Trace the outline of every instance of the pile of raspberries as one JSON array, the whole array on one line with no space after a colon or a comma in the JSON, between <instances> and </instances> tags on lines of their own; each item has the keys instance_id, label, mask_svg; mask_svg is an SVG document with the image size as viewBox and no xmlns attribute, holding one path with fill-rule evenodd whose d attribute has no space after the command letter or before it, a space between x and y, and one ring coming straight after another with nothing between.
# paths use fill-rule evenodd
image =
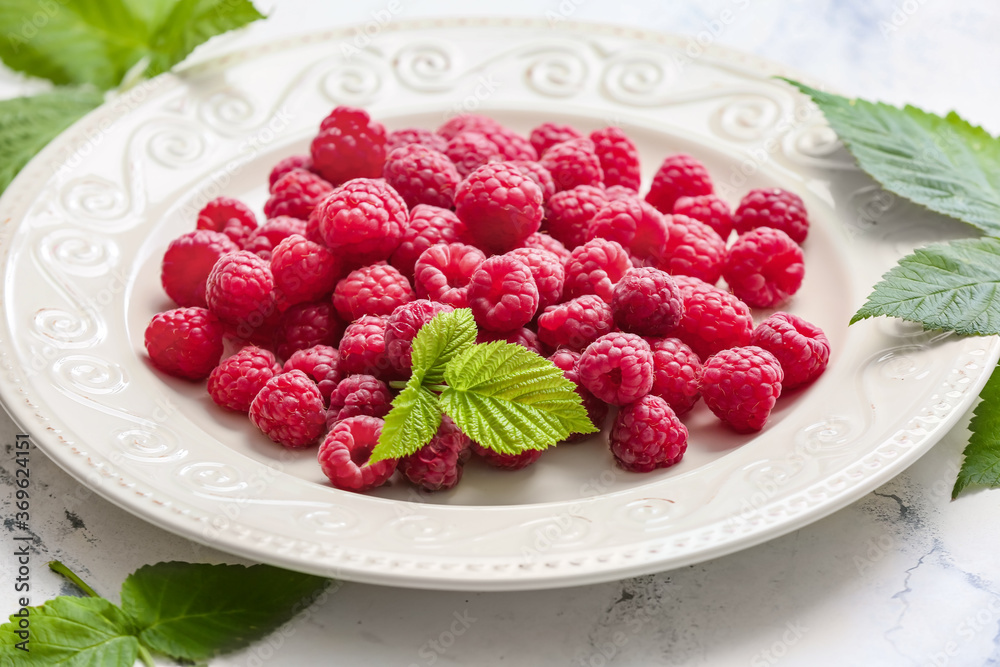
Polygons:
<instances>
[{"instance_id":1,"label":"pile of raspberries","mask_svg":"<svg viewBox=\"0 0 1000 667\"><path fill-rule=\"evenodd\" d=\"M162 286L178 308L154 315L144 335L150 360L159 370L180 378L206 380L209 396L224 409L243 412L271 440L294 450L319 445L318 461L336 488L363 492L385 483L398 469L414 486L431 491L451 488L460 480L464 464L473 454L498 469L521 469L540 458L537 450L507 456L479 446L445 417L435 437L418 452L398 460L368 462L395 394L389 383L409 377L411 345L417 331L437 314L468 307L476 319L479 342L506 340L548 357L574 383L592 422L601 428L612 406L619 406L608 436L613 457L624 470L642 472L677 464L687 448L688 431L680 419L701 399L720 420L741 434L761 430L782 391L809 384L825 369L831 349L822 330L793 314L777 311L755 326L750 308L778 308L798 291L804 276L803 251L810 223L800 197L781 189L750 190L734 210L716 195L707 169L691 155L673 154L662 161L643 197L637 148L620 128L606 126L587 135L568 125L543 123L523 137L485 115L454 116L435 131L414 128L389 132L362 109L337 107L323 121L307 155L287 157L273 167L263 223L243 202L223 196L201 209L195 229L171 241L162 260Z\"/></svg>"}]
</instances>

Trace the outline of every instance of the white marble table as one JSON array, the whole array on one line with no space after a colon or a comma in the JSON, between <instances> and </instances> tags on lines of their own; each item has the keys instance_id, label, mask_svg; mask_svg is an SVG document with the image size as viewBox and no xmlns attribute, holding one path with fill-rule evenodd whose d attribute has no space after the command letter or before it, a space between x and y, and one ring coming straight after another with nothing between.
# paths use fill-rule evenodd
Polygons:
<instances>
[{"instance_id":1,"label":"white marble table","mask_svg":"<svg viewBox=\"0 0 1000 667\"><path fill-rule=\"evenodd\" d=\"M278 636L211 663L215 665L655 665L979 665L1000 663L1000 530L1000 491L975 492L950 502L950 490L967 436L967 416L928 454L898 478L849 507L806 528L741 553L659 575L564 590L511 593L442 593L343 583L323 604ZM952 109L998 133L996 72L1000 69L1000 12L992 0L813 0L809 1L707 0L697 3L599 3L594 0L512 0L485 7L462 2L356 1L347 6L297 0L257 1L272 17L238 34L226 36L198 51L199 58L279 36L366 20L389 7L398 18L463 14L566 17L695 35L792 65L843 92L899 103L908 101L940 113ZM113 598L123 577L141 565L161 560L232 561L238 560L153 527L89 492L36 451L31 454L31 474L36 496L31 519L32 603L73 590L43 566L46 560L60 558ZM5 530L0 531L0 553L13 553L13 445L18 428L1 415L0 504ZM11 555L0 557L0 613L15 610ZM11 96L38 86L0 71L0 95Z\"/></svg>"}]
</instances>

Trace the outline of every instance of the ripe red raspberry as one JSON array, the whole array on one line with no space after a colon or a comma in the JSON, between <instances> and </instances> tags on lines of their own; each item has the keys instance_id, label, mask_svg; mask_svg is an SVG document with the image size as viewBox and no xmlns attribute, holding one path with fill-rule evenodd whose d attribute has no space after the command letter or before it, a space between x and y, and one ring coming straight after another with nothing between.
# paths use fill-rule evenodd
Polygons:
<instances>
[{"instance_id":1,"label":"ripe red raspberry","mask_svg":"<svg viewBox=\"0 0 1000 667\"><path fill-rule=\"evenodd\" d=\"M608 200L609 201L638 198L638 190L621 185L613 185L605 188L604 193Z\"/></svg>"},{"instance_id":2,"label":"ripe red raspberry","mask_svg":"<svg viewBox=\"0 0 1000 667\"><path fill-rule=\"evenodd\" d=\"M317 219L318 231L327 246L354 265L359 266L387 259L397 247L408 220L408 213L405 202L390 186L379 180L365 179L356 179L346 183L332 193L318 205L314 213Z\"/></svg>"},{"instance_id":3,"label":"ripe red raspberry","mask_svg":"<svg viewBox=\"0 0 1000 667\"><path fill-rule=\"evenodd\" d=\"M577 351L581 351L598 338L612 331L614 327L613 313L610 305L597 295L585 295L548 308L538 317L538 332L540 340L552 348L565 347Z\"/></svg>"},{"instance_id":4,"label":"ripe red raspberry","mask_svg":"<svg viewBox=\"0 0 1000 667\"><path fill-rule=\"evenodd\" d=\"M494 143L500 151L504 160L538 160L538 154L528 140L503 126L497 121L491 118L477 114L463 114L451 118L437 130L438 134L450 139L461 132L468 131L478 132L484 135Z\"/></svg>"},{"instance_id":5,"label":"ripe red raspberry","mask_svg":"<svg viewBox=\"0 0 1000 667\"><path fill-rule=\"evenodd\" d=\"M666 157L654 176L650 189L644 199L664 214L671 214L675 202L679 197L713 194L713 186L709 173L701 162L687 154L677 154Z\"/></svg>"},{"instance_id":6,"label":"ripe red raspberry","mask_svg":"<svg viewBox=\"0 0 1000 667\"><path fill-rule=\"evenodd\" d=\"M273 441L293 450L313 445L322 434L325 427L325 411L323 398L315 382L300 370L293 370L275 376L262 387L251 403L249 413L250 421Z\"/></svg>"},{"instance_id":7,"label":"ripe red raspberry","mask_svg":"<svg viewBox=\"0 0 1000 667\"><path fill-rule=\"evenodd\" d=\"M617 242L633 256L640 259L656 261L663 255L668 236L668 223L666 217L647 203L636 198L610 201L599 210L590 222L588 234L589 238L603 238Z\"/></svg>"},{"instance_id":8,"label":"ripe red raspberry","mask_svg":"<svg viewBox=\"0 0 1000 667\"><path fill-rule=\"evenodd\" d=\"M443 153L447 144L447 139L440 135L427 129L419 128L407 128L391 132L387 135L386 146L386 152L388 153L397 148L410 144L419 144Z\"/></svg>"},{"instance_id":9,"label":"ripe red raspberry","mask_svg":"<svg viewBox=\"0 0 1000 667\"><path fill-rule=\"evenodd\" d=\"M550 122L546 122L534 128L530 133L529 140L538 154L541 155L549 148L554 145L569 140L583 137L582 133L569 125L559 124Z\"/></svg>"},{"instance_id":10,"label":"ripe red raspberry","mask_svg":"<svg viewBox=\"0 0 1000 667\"><path fill-rule=\"evenodd\" d=\"M532 320L538 308L539 293L528 265L520 259L506 254L487 258L473 274L468 287L469 306L480 329L498 332L508 332L520 328Z\"/></svg>"},{"instance_id":11,"label":"ripe red raspberry","mask_svg":"<svg viewBox=\"0 0 1000 667\"><path fill-rule=\"evenodd\" d=\"M206 307L207 303L205 298L206 280L212 268L222 255L240 248L222 233L200 229L182 235L171 242L164 254L161 267L161 283L168 296L181 307L189 306Z\"/></svg>"},{"instance_id":12,"label":"ripe red raspberry","mask_svg":"<svg viewBox=\"0 0 1000 667\"><path fill-rule=\"evenodd\" d=\"M286 238L296 234L304 236L306 232L306 224L304 220L288 216L281 216L269 219L250 234L244 242L243 249L256 254L268 262L271 258L273 248Z\"/></svg>"},{"instance_id":13,"label":"ripe red raspberry","mask_svg":"<svg viewBox=\"0 0 1000 667\"><path fill-rule=\"evenodd\" d=\"M340 420L362 415L376 417L384 417L391 410L392 395L385 383L370 375L359 375L346 376L336 385L329 397L329 409L327 415L327 425L330 429Z\"/></svg>"},{"instance_id":14,"label":"ripe red raspberry","mask_svg":"<svg viewBox=\"0 0 1000 667\"><path fill-rule=\"evenodd\" d=\"M640 185L640 169L639 154L636 146L619 127L607 127L593 132L589 136L595 147L595 152L599 159L604 174L603 181L606 186L624 186L636 192Z\"/></svg>"},{"instance_id":15,"label":"ripe red raspberry","mask_svg":"<svg viewBox=\"0 0 1000 667\"><path fill-rule=\"evenodd\" d=\"M552 176L549 171L536 162L524 160L515 160L506 162L515 167L525 175L532 179L539 187L542 191L543 199L543 203L547 202L556 192L555 185Z\"/></svg>"},{"instance_id":16,"label":"ripe red raspberry","mask_svg":"<svg viewBox=\"0 0 1000 667\"><path fill-rule=\"evenodd\" d=\"M338 282L333 293L333 303L342 319L348 322L353 321L364 315L388 316L399 306L413 300L415 296L408 280L394 267L383 264L376 264L357 269Z\"/></svg>"},{"instance_id":17,"label":"ripe red raspberry","mask_svg":"<svg viewBox=\"0 0 1000 667\"><path fill-rule=\"evenodd\" d=\"M477 248L459 243L433 245L421 254L414 267L414 281L417 297L451 305L455 308L468 308L468 289L472 276L486 258L484 253Z\"/></svg>"},{"instance_id":18,"label":"ripe red raspberry","mask_svg":"<svg viewBox=\"0 0 1000 667\"><path fill-rule=\"evenodd\" d=\"M356 492L368 491L384 484L395 471L398 462L394 459L387 459L373 464L369 462L371 454L378 442L384 423L382 419L366 416L358 416L342 420L332 428L319 448L318 457L321 468L334 487L341 490Z\"/></svg>"},{"instance_id":19,"label":"ripe red raspberry","mask_svg":"<svg viewBox=\"0 0 1000 667\"><path fill-rule=\"evenodd\" d=\"M387 317L365 316L347 326L339 345L341 373L345 375L371 375L381 379L392 379L397 375L386 356L385 341L385 334L388 322Z\"/></svg>"},{"instance_id":20,"label":"ripe red raspberry","mask_svg":"<svg viewBox=\"0 0 1000 667\"><path fill-rule=\"evenodd\" d=\"M621 409L615 418L609 438L609 445L616 461L623 469L633 472L649 472L655 469L670 467L681 460L687 448L688 430L678 418L668 403L658 396L648 395Z\"/></svg>"},{"instance_id":21,"label":"ripe red raspberry","mask_svg":"<svg viewBox=\"0 0 1000 667\"><path fill-rule=\"evenodd\" d=\"M749 307L735 296L698 279L685 276L673 276L680 290L684 306L684 315L674 334L688 345L703 359L723 349L748 345L753 328L753 321Z\"/></svg>"},{"instance_id":22,"label":"ripe red raspberry","mask_svg":"<svg viewBox=\"0 0 1000 667\"><path fill-rule=\"evenodd\" d=\"M454 199L455 189L461 178L454 164L445 154L418 144L411 144L393 150L388 156L384 168L384 177L387 183L397 191L409 207L425 204L445 208L451 208Z\"/></svg>"},{"instance_id":23,"label":"ripe red raspberry","mask_svg":"<svg viewBox=\"0 0 1000 667\"><path fill-rule=\"evenodd\" d=\"M465 463L471 455L471 440L463 433L458 428L448 416L444 415L438 430L431 440L418 451L399 460L398 468L411 483L427 491L447 490L454 487L460 481Z\"/></svg>"},{"instance_id":24,"label":"ripe red raspberry","mask_svg":"<svg viewBox=\"0 0 1000 667\"><path fill-rule=\"evenodd\" d=\"M154 315L146 329L144 337L145 347L153 364L161 370L176 377L198 381L208 376L219 360L223 351L223 326L215 316L206 309L197 307L171 309Z\"/></svg>"},{"instance_id":25,"label":"ripe red raspberry","mask_svg":"<svg viewBox=\"0 0 1000 667\"><path fill-rule=\"evenodd\" d=\"M281 316L274 335L276 353L282 358L288 359L297 351L320 345L336 346L344 330L344 324L337 316L332 304L327 301L314 301L297 304L287 309Z\"/></svg>"},{"instance_id":26,"label":"ripe red raspberry","mask_svg":"<svg viewBox=\"0 0 1000 667\"><path fill-rule=\"evenodd\" d=\"M519 247L530 234L538 231L543 214L541 190L535 182L515 167L503 162L484 165L478 168L459 184L455 196L456 213L466 226L469 237L474 244L486 251L497 254Z\"/></svg>"},{"instance_id":27,"label":"ripe red raspberry","mask_svg":"<svg viewBox=\"0 0 1000 667\"><path fill-rule=\"evenodd\" d=\"M206 300L209 308L219 319L228 324L245 329L254 329L262 325L276 311L273 279L268 262L249 251L242 250L222 255L209 273L206 283Z\"/></svg>"},{"instance_id":28,"label":"ripe red raspberry","mask_svg":"<svg viewBox=\"0 0 1000 667\"><path fill-rule=\"evenodd\" d=\"M283 373L293 370L300 370L315 381L325 401L329 401L330 394L340 381L341 377L339 366L339 351L334 347L327 345L316 345L309 348L296 350L285 362L282 368Z\"/></svg>"},{"instance_id":29,"label":"ripe red raspberry","mask_svg":"<svg viewBox=\"0 0 1000 667\"><path fill-rule=\"evenodd\" d=\"M310 145L314 171L335 186L355 178L377 178L381 176L386 154L385 150L386 136L385 128L381 123L371 120L367 112L360 109L341 106L334 109L321 123L319 132Z\"/></svg>"},{"instance_id":30,"label":"ripe red raspberry","mask_svg":"<svg viewBox=\"0 0 1000 667\"><path fill-rule=\"evenodd\" d=\"M728 240L733 228L733 218L728 203L713 194L694 196L685 196L677 199L673 207L673 214L685 216L697 220L706 224L714 230L724 242Z\"/></svg>"},{"instance_id":31,"label":"ripe red raspberry","mask_svg":"<svg viewBox=\"0 0 1000 667\"><path fill-rule=\"evenodd\" d=\"M580 138L568 140L552 146L540 157L539 163L551 173L557 191L568 190L581 185L586 185L599 187L603 185L603 171L593 143L590 139Z\"/></svg>"},{"instance_id":32,"label":"ripe red raspberry","mask_svg":"<svg viewBox=\"0 0 1000 667\"><path fill-rule=\"evenodd\" d=\"M658 268L674 275L684 275L698 278L711 284L716 283L721 275L723 262L725 255L725 242L706 224L682 215L667 216L667 226L668 236Z\"/></svg>"},{"instance_id":33,"label":"ripe red raspberry","mask_svg":"<svg viewBox=\"0 0 1000 667\"><path fill-rule=\"evenodd\" d=\"M830 344L823 331L818 327L798 316L783 312L776 312L760 323L755 329L751 337L751 344L769 351L778 359L784 372L783 389L790 390L810 383L823 373L828 363L830 352Z\"/></svg>"},{"instance_id":34,"label":"ripe red raspberry","mask_svg":"<svg viewBox=\"0 0 1000 667\"><path fill-rule=\"evenodd\" d=\"M542 346L537 334L531 330L523 327L512 332L503 332L481 331L477 334L476 343L486 343L501 340L513 344L520 345L537 354L542 355Z\"/></svg>"},{"instance_id":35,"label":"ripe red raspberry","mask_svg":"<svg viewBox=\"0 0 1000 667\"><path fill-rule=\"evenodd\" d=\"M210 396L217 405L230 410L247 413L254 398L267 382L283 371L270 351L250 345L224 360L212 370L208 378L207 389Z\"/></svg>"},{"instance_id":36,"label":"ripe red raspberry","mask_svg":"<svg viewBox=\"0 0 1000 667\"><path fill-rule=\"evenodd\" d=\"M578 187L558 192L549 199L546 206L546 232L571 250L585 243L589 238L589 224L600 209L609 202L605 191L597 187L589 186L578 186Z\"/></svg>"},{"instance_id":37,"label":"ripe red raspberry","mask_svg":"<svg viewBox=\"0 0 1000 667\"><path fill-rule=\"evenodd\" d=\"M397 371L407 372L411 369L412 363L411 357L413 341L420 329L438 314L450 312L454 310L451 306L423 299L419 299L396 307L388 318L385 336L386 353L390 362Z\"/></svg>"},{"instance_id":38,"label":"ripe red raspberry","mask_svg":"<svg viewBox=\"0 0 1000 667\"><path fill-rule=\"evenodd\" d=\"M779 362L769 351L756 346L743 346L723 350L705 360L703 367L701 391L706 404L717 417L739 433L747 433L762 430L782 390L783 371Z\"/></svg>"},{"instance_id":39,"label":"ripe red raspberry","mask_svg":"<svg viewBox=\"0 0 1000 667\"><path fill-rule=\"evenodd\" d=\"M676 338L647 338L653 354L654 382L649 394L658 396L666 401L678 416L685 414L691 410L700 397L700 388L702 365L698 355L686 344Z\"/></svg>"},{"instance_id":40,"label":"ripe red raspberry","mask_svg":"<svg viewBox=\"0 0 1000 667\"><path fill-rule=\"evenodd\" d=\"M723 265L723 276L734 294L752 307L772 308L786 302L801 286L804 276L803 254L801 248L784 232L768 227L758 227L739 236L726 255Z\"/></svg>"},{"instance_id":41,"label":"ripe red raspberry","mask_svg":"<svg viewBox=\"0 0 1000 667\"><path fill-rule=\"evenodd\" d=\"M539 293L539 301L538 310L542 310L551 305L561 302L565 279L565 272L564 267L559 257L553 253L545 250L524 247L512 250L507 255L515 257L523 261L529 268Z\"/></svg>"},{"instance_id":42,"label":"ripe red raspberry","mask_svg":"<svg viewBox=\"0 0 1000 667\"><path fill-rule=\"evenodd\" d=\"M580 383L579 373L576 366L581 354L567 348L559 348L548 358L555 365L563 371L565 377L576 385L575 391L581 398L581 403L587 412L588 418L596 428L601 429L606 420L609 409L608 404L596 397ZM572 443L588 439L589 434L576 433L571 435L563 442Z\"/></svg>"},{"instance_id":43,"label":"ripe red raspberry","mask_svg":"<svg viewBox=\"0 0 1000 667\"><path fill-rule=\"evenodd\" d=\"M473 453L480 458L486 463L492 467L502 470L513 471L522 469L536 462L541 455L542 451L533 449L527 449L518 454L503 454L482 446L473 441L471 444Z\"/></svg>"},{"instance_id":44,"label":"ripe red raspberry","mask_svg":"<svg viewBox=\"0 0 1000 667\"><path fill-rule=\"evenodd\" d=\"M500 161L503 157L496 145L480 132L460 132L450 139L443 154L452 162L459 175L464 178L477 168L487 163Z\"/></svg>"},{"instance_id":45,"label":"ripe red raspberry","mask_svg":"<svg viewBox=\"0 0 1000 667\"><path fill-rule=\"evenodd\" d=\"M674 279L669 274L654 268L643 267L629 270L617 284L614 289L611 305L614 321L621 330L645 336L664 336L670 334L678 325L683 315L683 304L679 289Z\"/></svg>"},{"instance_id":46,"label":"ripe red raspberry","mask_svg":"<svg viewBox=\"0 0 1000 667\"><path fill-rule=\"evenodd\" d=\"M278 298L284 304L290 305L319 299L332 291L341 272L339 258L323 246L309 241L299 234L293 234L281 240L272 251L270 265Z\"/></svg>"},{"instance_id":47,"label":"ripe red raspberry","mask_svg":"<svg viewBox=\"0 0 1000 667\"><path fill-rule=\"evenodd\" d=\"M283 159L276 163L269 174L269 192L273 192L275 184L283 176L294 169L302 169L308 171L312 171L312 160L310 156L306 155L294 155Z\"/></svg>"},{"instance_id":48,"label":"ripe red raspberry","mask_svg":"<svg viewBox=\"0 0 1000 667\"><path fill-rule=\"evenodd\" d=\"M197 222L197 229L204 229L224 233L235 243L242 248L245 239L257 226L256 217L251 209L245 204L237 199L226 197L219 197L208 202L199 212Z\"/></svg>"},{"instance_id":49,"label":"ripe red raspberry","mask_svg":"<svg viewBox=\"0 0 1000 667\"><path fill-rule=\"evenodd\" d=\"M622 246L616 242L599 238L595 238L572 251L570 260L566 263L566 279L564 291L565 297L572 298L586 294L596 294L610 304L614 286L633 266L628 254Z\"/></svg>"},{"instance_id":50,"label":"ripe red raspberry","mask_svg":"<svg viewBox=\"0 0 1000 667\"><path fill-rule=\"evenodd\" d=\"M425 250L433 245L441 243L447 244L459 242L465 235L465 226L452 211L432 206L421 204L410 209L409 224L403 231L400 243L390 260L391 264L399 270L401 274L412 280L416 261Z\"/></svg>"},{"instance_id":51,"label":"ripe red raspberry","mask_svg":"<svg viewBox=\"0 0 1000 667\"><path fill-rule=\"evenodd\" d=\"M809 221L802 199L794 193L778 188L752 190L744 196L733 216L733 225L737 232L741 234L761 226L766 226L783 231L797 243L802 244L808 235Z\"/></svg>"},{"instance_id":52,"label":"ripe red raspberry","mask_svg":"<svg viewBox=\"0 0 1000 667\"><path fill-rule=\"evenodd\" d=\"M600 337L586 348L577 364L580 382L598 398L608 403L621 406L637 400L649 392L653 381L653 361L651 349L648 343L637 335L619 332L613 332Z\"/></svg>"},{"instance_id":53,"label":"ripe red raspberry","mask_svg":"<svg viewBox=\"0 0 1000 667\"><path fill-rule=\"evenodd\" d=\"M527 238L524 243L524 248L534 248L548 251L557 256L560 262L564 264L570 258L571 254L569 250L559 241L547 234L540 232L536 232Z\"/></svg>"},{"instance_id":54,"label":"ripe red raspberry","mask_svg":"<svg viewBox=\"0 0 1000 667\"><path fill-rule=\"evenodd\" d=\"M309 171L302 169L292 169L279 178L271 188L271 195L264 205L264 213L267 218L272 218L280 216L288 216L306 220L316 205L334 189L330 183Z\"/></svg>"}]
</instances>

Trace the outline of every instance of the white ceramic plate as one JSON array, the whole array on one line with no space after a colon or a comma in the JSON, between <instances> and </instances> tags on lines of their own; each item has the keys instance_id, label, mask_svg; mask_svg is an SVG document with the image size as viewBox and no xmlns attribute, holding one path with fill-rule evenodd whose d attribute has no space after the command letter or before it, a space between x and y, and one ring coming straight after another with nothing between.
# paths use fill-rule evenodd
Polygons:
<instances>
[{"instance_id":1,"label":"white ceramic plate","mask_svg":"<svg viewBox=\"0 0 1000 667\"><path fill-rule=\"evenodd\" d=\"M847 328L847 322L879 275L914 244L957 232L937 218L893 199L858 171L814 109L771 75L789 73L753 57L698 47L694 41L615 28L515 21L423 21L381 31L371 48L355 51L354 31L315 34L236 54L143 85L74 125L30 164L0 200L0 242L4 261L0 389L7 408L46 453L86 486L161 527L224 550L298 570L375 583L445 589L530 589L588 583L677 567L742 549L815 521L886 482L925 452L968 408L1000 353L996 339L957 339L882 319ZM692 439L685 459L674 468L640 476L616 469L602 439L547 452L537 465L518 473L500 473L471 464L457 490L439 495L416 494L399 481L373 495L346 494L327 485L311 453L289 453L266 440L245 418L215 409L201 385L175 381L150 369L141 338L151 314L171 306L158 285L159 261L169 240L194 227L195 213L206 200L223 193L262 205L268 170L278 159L304 151L321 118L336 104L362 105L390 127L436 126L457 110L484 110L522 132L545 120L563 121L587 130L613 123L625 128L641 149L645 180L669 152L688 151L707 163L722 194L734 203L751 187L782 185L803 195L814 223L806 247L807 280L789 308L826 329L834 349L829 370L814 386L783 398L764 432L740 437L720 427L702 405L688 419Z\"/></svg>"}]
</instances>

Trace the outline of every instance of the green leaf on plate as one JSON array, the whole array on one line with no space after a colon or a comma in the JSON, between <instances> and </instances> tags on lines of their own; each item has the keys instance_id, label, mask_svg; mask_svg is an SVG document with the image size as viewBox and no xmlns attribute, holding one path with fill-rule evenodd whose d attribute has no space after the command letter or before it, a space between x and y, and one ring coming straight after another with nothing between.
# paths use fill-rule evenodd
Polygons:
<instances>
[{"instance_id":1,"label":"green leaf on plate","mask_svg":"<svg viewBox=\"0 0 1000 667\"><path fill-rule=\"evenodd\" d=\"M812 98L846 147L858 161L859 166L888 190L934 211L963 221L993 235L1000 234L1000 141L981 128L970 124L953 112L943 117L909 106L901 109L890 105L848 98L820 91L801 83L784 79Z\"/></svg>"},{"instance_id":2,"label":"green leaf on plate","mask_svg":"<svg viewBox=\"0 0 1000 667\"><path fill-rule=\"evenodd\" d=\"M442 416L437 397L429 390L412 381L412 376L411 380L399 395L392 401L392 408L386 417L379 441L369 457L369 462L373 463L386 459L398 459L417 451L431 440L439 428Z\"/></svg>"},{"instance_id":3,"label":"green leaf on plate","mask_svg":"<svg viewBox=\"0 0 1000 667\"><path fill-rule=\"evenodd\" d=\"M1000 365L994 371L980 394L980 403L976 406L969 427L971 434L969 442L964 451L964 460L952 492L952 498L956 497L971 484L996 488L1000 486Z\"/></svg>"},{"instance_id":4,"label":"green leaf on plate","mask_svg":"<svg viewBox=\"0 0 1000 667\"><path fill-rule=\"evenodd\" d=\"M145 646L177 659L200 661L207 660L219 653L240 648L268 634L311 604L329 583L329 579L289 571L266 565L253 566L196 564L177 562L163 562L140 568L128 577L122 587L122 608L134 619L139 637Z\"/></svg>"},{"instance_id":5,"label":"green leaf on plate","mask_svg":"<svg viewBox=\"0 0 1000 667\"><path fill-rule=\"evenodd\" d=\"M851 323L875 316L891 316L923 324L925 328L951 330L961 334L984 335L1000 334L1000 239L983 237L927 246L901 259L875 286L867 301L853 317Z\"/></svg>"},{"instance_id":6,"label":"green leaf on plate","mask_svg":"<svg viewBox=\"0 0 1000 667\"><path fill-rule=\"evenodd\" d=\"M544 449L566 438L572 433L591 433L597 430L590 421L572 382L566 379L562 371L550 361L519 345L499 341L471 346L449 362L444 374L447 385L440 397L441 406L464 433L481 445L505 454L517 454L527 449Z\"/></svg>"},{"instance_id":7,"label":"green leaf on plate","mask_svg":"<svg viewBox=\"0 0 1000 667\"><path fill-rule=\"evenodd\" d=\"M61 132L77 120L103 102L103 94L91 89L61 88L34 96L0 100L0 153L3 157L0 167L0 193L4 190L29 160Z\"/></svg>"},{"instance_id":8,"label":"green leaf on plate","mask_svg":"<svg viewBox=\"0 0 1000 667\"><path fill-rule=\"evenodd\" d=\"M438 384L443 381L445 367L456 356L475 343L477 330L472 311L466 307L447 313L438 314L418 331L412 346L412 377L418 377L417 384Z\"/></svg>"},{"instance_id":9,"label":"green leaf on plate","mask_svg":"<svg viewBox=\"0 0 1000 667\"><path fill-rule=\"evenodd\" d=\"M148 62L145 74L152 76L168 70L185 57L199 44L213 36L239 27L263 17L249 0L73 0L4 0L0 5L0 58L9 68L34 76L48 79L59 85L91 84L105 90L118 86L127 72L144 58Z\"/></svg>"}]
</instances>

